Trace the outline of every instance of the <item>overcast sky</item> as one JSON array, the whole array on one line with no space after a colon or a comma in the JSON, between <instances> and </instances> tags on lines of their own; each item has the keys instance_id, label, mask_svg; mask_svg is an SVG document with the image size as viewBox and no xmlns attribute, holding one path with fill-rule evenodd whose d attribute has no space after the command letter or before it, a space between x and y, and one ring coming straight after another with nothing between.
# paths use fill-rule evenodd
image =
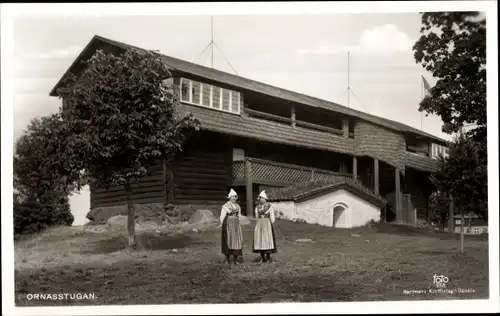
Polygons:
<instances>
[{"instance_id":1,"label":"overcast sky","mask_svg":"<svg viewBox=\"0 0 500 316\"><path fill-rule=\"evenodd\" d=\"M436 81L413 60L412 46L419 37L420 17L417 13L398 14L364 14L273 16L215 16L214 21L215 43L222 52L214 50L214 68L233 73L225 57L240 75L255 80L347 105L347 52L350 51L351 97L351 107L365 112L401 122L417 128L421 128L421 115L417 110L421 95L421 74L433 85ZM200 54L210 41L210 16L74 17L66 18L17 18L14 22L15 89L14 104L14 138L18 138L31 119L55 112L60 105L60 100L47 95L72 62L95 34L148 49L158 49L164 54L209 66L209 53ZM82 224L89 209L89 194L87 190L71 199L76 225ZM423 129L427 132L446 139L450 137L441 132L441 120L437 117L426 117L423 122Z\"/></svg>"}]
</instances>

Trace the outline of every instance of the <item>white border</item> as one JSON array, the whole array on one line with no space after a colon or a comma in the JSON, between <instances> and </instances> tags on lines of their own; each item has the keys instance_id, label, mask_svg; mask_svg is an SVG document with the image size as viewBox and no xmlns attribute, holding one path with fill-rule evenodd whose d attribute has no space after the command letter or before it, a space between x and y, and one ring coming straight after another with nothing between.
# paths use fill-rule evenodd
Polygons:
<instances>
[{"instance_id":1,"label":"white border","mask_svg":"<svg viewBox=\"0 0 500 316\"><path fill-rule=\"evenodd\" d=\"M149 3L145 5L141 3L122 4L118 3L88 3L84 6L66 3L62 4L1 4L1 49L2 93L1 98L2 138L2 290L3 314L10 315L32 314L39 315L71 315L160 314L232 314L240 312L251 314L300 314L311 313L320 314L343 313L395 313L409 311L420 313L462 313L499 312L499 278L498 211L499 207L498 192L498 90L497 1L439 1L363 2L359 2L323 2L261 3L257 6L253 3ZM40 17L75 16L170 15L265 14L294 14L395 13L433 11L458 11L456 10L485 11L487 18L488 93L487 97L488 107L489 203L490 213L489 246L490 300L452 301L373 302L337 303L307 303L188 305L151 305L68 307L46 307L14 308L13 240L12 212L8 212L12 207L12 142L13 136L12 117L13 91L12 20L14 16L36 16Z\"/></svg>"}]
</instances>

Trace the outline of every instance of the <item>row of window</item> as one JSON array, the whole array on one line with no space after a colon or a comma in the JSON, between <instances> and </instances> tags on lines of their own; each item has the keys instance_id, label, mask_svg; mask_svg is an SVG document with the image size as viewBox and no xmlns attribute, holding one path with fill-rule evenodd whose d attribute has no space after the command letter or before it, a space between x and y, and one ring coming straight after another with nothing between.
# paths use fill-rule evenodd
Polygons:
<instances>
[{"instance_id":1,"label":"row of window","mask_svg":"<svg viewBox=\"0 0 500 316\"><path fill-rule=\"evenodd\" d=\"M448 152L448 148L447 147L436 144L432 144L431 147L431 158L436 159L441 155L446 156Z\"/></svg>"},{"instance_id":2,"label":"row of window","mask_svg":"<svg viewBox=\"0 0 500 316\"><path fill-rule=\"evenodd\" d=\"M181 78L180 89L180 97L182 102L200 106L208 107L219 110L236 114L240 114L240 108L241 96L239 92L219 87L209 84L203 83L188 79Z\"/></svg>"}]
</instances>

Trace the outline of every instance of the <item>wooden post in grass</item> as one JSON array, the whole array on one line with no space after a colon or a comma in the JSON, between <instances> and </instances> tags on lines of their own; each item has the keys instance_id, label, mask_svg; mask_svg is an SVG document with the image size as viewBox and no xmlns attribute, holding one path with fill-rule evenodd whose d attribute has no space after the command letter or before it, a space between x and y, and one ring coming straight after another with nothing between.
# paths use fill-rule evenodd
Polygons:
<instances>
[{"instance_id":1,"label":"wooden post in grass","mask_svg":"<svg viewBox=\"0 0 500 316\"><path fill-rule=\"evenodd\" d=\"M245 158L245 173L244 171L245 176L246 198L246 216L249 217L253 215L253 189L252 187L253 183L252 178L252 174L251 161L247 158Z\"/></svg>"},{"instance_id":2,"label":"wooden post in grass","mask_svg":"<svg viewBox=\"0 0 500 316\"><path fill-rule=\"evenodd\" d=\"M464 254L464 208L462 207L458 208L460 209L461 225L460 240L460 253L463 254Z\"/></svg>"},{"instance_id":3,"label":"wooden post in grass","mask_svg":"<svg viewBox=\"0 0 500 316\"><path fill-rule=\"evenodd\" d=\"M396 211L395 209L396 217L396 222L400 223L401 219L401 197L400 178L400 173L399 168L395 168L395 201Z\"/></svg>"},{"instance_id":4,"label":"wooden post in grass","mask_svg":"<svg viewBox=\"0 0 500 316\"><path fill-rule=\"evenodd\" d=\"M454 202L452 197L450 195L449 208L449 217L448 226L449 232L453 232L454 220Z\"/></svg>"}]
</instances>

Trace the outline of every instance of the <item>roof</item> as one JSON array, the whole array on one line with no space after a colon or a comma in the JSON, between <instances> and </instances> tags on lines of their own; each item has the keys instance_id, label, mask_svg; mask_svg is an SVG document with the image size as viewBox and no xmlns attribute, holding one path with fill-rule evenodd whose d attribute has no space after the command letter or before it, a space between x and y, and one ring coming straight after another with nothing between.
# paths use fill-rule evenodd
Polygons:
<instances>
[{"instance_id":1,"label":"roof","mask_svg":"<svg viewBox=\"0 0 500 316\"><path fill-rule=\"evenodd\" d=\"M442 144L446 144L446 141L438 137L401 123L355 110L335 103L292 91L284 89L249 79L211 68L199 65L169 56L162 55L166 63L174 70L183 73L197 76L245 90L308 106L321 108L367 121L386 128L404 133L409 133L430 139ZM134 46L95 35L92 39L54 87L50 93L51 96L57 96L57 90L61 85L64 79L68 74L73 72L78 66L78 62L90 58L89 54L93 54L93 47L97 48L101 45L109 45L123 49L136 49L144 51L145 49Z\"/></svg>"},{"instance_id":2,"label":"roof","mask_svg":"<svg viewBox=\"0 0 500 316\"><path fill-rule=\"evenodd\" d=\"M268 196L270 201L288 201L301 202L339 190L343 189L368 201L375 205L381 207L385 206L387 202L384 198L377 194L376 194L358 182L355 182L351 180L339 179L332 180L311 181L294 185L289 187L269 190Z\"/></svg>"}]
</instances>

